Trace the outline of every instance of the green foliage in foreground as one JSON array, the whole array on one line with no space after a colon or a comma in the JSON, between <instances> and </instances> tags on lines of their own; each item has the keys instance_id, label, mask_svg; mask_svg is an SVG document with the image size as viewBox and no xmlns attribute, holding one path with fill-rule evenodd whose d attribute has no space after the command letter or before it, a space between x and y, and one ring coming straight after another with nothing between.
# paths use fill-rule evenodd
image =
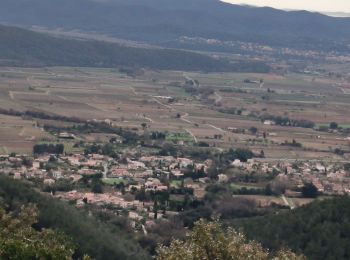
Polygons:
<instances>
[{"instance_id":1,"label":"green foliage in foreground","mask_svg":"<svg viewBox=\"0 0 350 260\"><path fill-rule=\"evenodd\" d=\"M301 252L309 259L322 259L326 260L337 259L350 259L350 197L341 197L343 198L328 199L321 201L316 201L308 205L299 208L293 211L281 212L277 214L248 219L236 223L236 227L241 227L243 231L249 239L253 239L260 242L264 246L273 250L280 248L281 246L285 246L296 252Z\"/></svg>"},{"instance_id":2,"label":"green foliage in foreground","mask_svg":"<svg viewBox=\"0 0 350 260\"><path fill-rule=\"evenodd\" d=\"M21 208L22 205L34 204L37 205L39 211L37 228L46 228L56 230L65 234L71 238L73 243L77 245L75 256L82 258L86 254L90 256L94 259L149 259L149 256L140 248L136 242L123 231L114 225L107 225L96 220L93 216L89 216L88 212L76 209L75 207L62 202L48 196L37 193L30 185L1 175L0 178L0 196L8 207L8 211L15 211Z\"/></svg>"},{"instance_id":3,"label":"green foliage in foreground","mask_svg":"<svg viewBox=\"0 0 350 260\"><path fill-rule=\"evenodd\" d=\"M3 259L71 259L74 252L74 247L70 240L63 235L48 229L44 229L40 231L35 230L32 226L37 223L37 211L35 207L31 205L26 207L22 207L17 217L15 217L10 214L6 213L4 209L0 208L0 258Z\"/></svg>"},{"instance_id":4,"label":"green foliage in foreground","mask_svg":"<svg viewBox=\"0 0 350 260\"><path fill-rule=\"evenodd\" d=\"M261 245L255 242L247 242L244 235L230 228L225 233L221 228L219 222L207 222L203 220L199 220L195 225L192 232L189 235L185 241L174 240L169 247L162 246L157 249L157 260L209 260L213 259L222 260L240 260L244 259L261 260L275 259L276 260L301 260L305 257L295 255L295 254L288 250L280 250L275 256L271 256L267 250L263 249Z\"/></svg>"}]
</instances>

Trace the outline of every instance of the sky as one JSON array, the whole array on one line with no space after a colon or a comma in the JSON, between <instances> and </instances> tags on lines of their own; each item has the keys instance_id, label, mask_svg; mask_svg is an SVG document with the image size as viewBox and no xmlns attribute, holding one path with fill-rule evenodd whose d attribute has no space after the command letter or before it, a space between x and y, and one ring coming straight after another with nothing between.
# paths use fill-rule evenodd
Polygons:
<instances>
[{"instance_id":1,"label":"sky","mask_svg":"<svg viewBox=\"0 0 350 260\"><path fill-rule=\"evenodd\" d=\"M331 12L337 12L350 13L350 0L222 0L225 2L229 2L235 4L244 4L258 6L268 6L280 9L305 10L312 11L324 12L322 13Z\"/></svg>"}]
</instances>

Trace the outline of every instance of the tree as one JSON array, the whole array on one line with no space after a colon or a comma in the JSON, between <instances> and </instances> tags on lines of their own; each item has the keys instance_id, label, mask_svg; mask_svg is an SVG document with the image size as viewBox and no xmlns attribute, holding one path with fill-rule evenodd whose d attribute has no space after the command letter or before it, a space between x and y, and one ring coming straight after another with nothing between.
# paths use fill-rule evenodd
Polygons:
<instances>
[{"instance_id":1,"label":"tree","mask_svg":"<svg viewBox=\"0 0 350 260\"><path fill-rule=\"evenodd\" d=\"M141 123L141 126L144 131L147 127L147 124L145 123Z\"/></svg>"},{"instance_id":2,"label":"tree","mask_svg":"<svg viewBox=\"0 0 350 260\"><path fill-rule=\"evenodd\" d=\"M115 152L113 144L109 143L107 143L101 147L101 151L102 155L107 155L114 158L118 158L118 154Z\"/></svg>"},{"instance_id":3,"label":"tree","mask_svg":"<svg viewBox=\"0 0 350 260\"><path fill-rule=\"evenodd\" d=\"M154 215L154 219L157 219L158 217L158 203L157 199L154 200L153 211Z\"/></svg>"},{"instance_id":4,"label":"tree","mask_svg":"<svg viewBox=\"0 0 350 260\"><path fill-rule=\"evenodd\" d=\"M346 171L350 171L350 163L346 163L344 166L344 168Z\"/></svg>"},{"instance_id":5,"label":"tree","mask_svg":"<svg viewBox=\"0 0 350 260\"><path fill-rule=\"evenodd\" d=\"M146 201L150 198L149 197L144 188L140 189L142 190L136 192L135 197L136 200L142 201Z\"/></svg>"},{"instance_id":6,"label":"tree","mask_svg":"<svg viewBox=\"0 0 350 260\"><path fill-rule=\"evenodd\" d=\"M265 158L265 154L264 150L261 150L260 153L260 158Z\"/></svg>"},{"instance_id":7,"label":"tree","mask_svg":"<svg viewBox=\"0 0 350 260\"><path fill-rule=\"evenodd\" d=\"M338 124L335 122L331 122L329 127L331 128L329 129L333 129L333 130L338 128Z\"/></svg>"},{"instance_id":8,"label":"tree","mask_svg":"<svg viewBox=\"0 0 350 260\"><path fill-rule=\"evenodd\" d=\"M252 151L248 149L240 148L239 148L234 151L234 153L235 157L241 161L245 162L249 159L251 159L254 155Z\"/></svg>"},{"instance_id":9,"label":"tree","mask_svg":"<svg viewBox=\"0 0 350 260\"><path fill-rule=\"evenodd\" d=\"M274 179L271 183L270 187L272 192L275 194L279 195L284 194L286 190L290 184L287 178L278 176L278 177Z\"/></svg>"},{"instance_id":10,"label":"tree","mask_svg":"<svg viewBox=\"0 0 350 260\"><path fill-rule=\"evenodd\" d=\"M254 136L258 131L258 128L254 127L252 127L251 126L250 131Z\"/></svg>"},{"instance_id":11,"label":"tree","mask_svg":"<svg viewBox=\"0 0 350 260\"><path fill-rule=\"evenodd\" d=\"M243 259L264 260L271 259L280 260L284 259L293 260L305 259L303 256L298 256L288 250L282 250L277 253L276 256L273 256L259 244L255 242L247 242L245 236L242 234L237 232L231 228L228 228L226 232L224 232L217 221L211 222L207 222L203 220L199 220L195 225L192 232L189 235L185 241L173 240L169 247L165 246L158 247L156 260L208 260L212 259L223 260L239 260Z\"/></svg>"},{"instance_id":12,"label":"tree","mask_svg":"<svg viewBox=\"0 0 350 260\"><path fill-rule=\"evenodd\" d=\"M26 207L22 206L21 211L15 219L11 214L6 213L4 209L0 208L0 258L3 259L71 259L74 252L74 247L70 239L65 236L50 229L44 229L40 231L35 230L32 226L37 223L38 212L36 206L30 205Z\"/></svg>"},{"instance_id":13,"label":"tree","mask_svg":"<svg viewBox=\"0 0 350 260\"><path fill-rule=\"evenodd\" d=\"M22 157L22 164L27 167L32 167L33 165L33 159L32 159L28 157L24 157L23 159Z\"/></svg>"},{"instance_id":14,"label":"tree","mask_svg":"<svg viewBox=\"0 0 350 260\"><path fill-rule=\"evenodd\" d=\"M47 153L52 154L63 154L64 150L64 145L62 144L38 144L33 147L33 153L36 154L43 154Z\"/></svg>"},{"instance_id":15,"label":"tree","mask_svg":"<svg viewBox=\"0 0 350 260\"><path fill-rule=\"evenodd\" d=\"M341 156L343 156L345 153L345 151L339 148L336 148L334 151L335 154Z\"/></svg>"},{"instance_id":16,"label":"tree","mask_svg":"<svg viewBox=\"0 0 350 260\"><path fill-rule=\"evenodd\" d=\"M91 190L93 193L103 193L103 190L101 180L97 179L93 179L92 181L92 185Z\"/></svg>"},{"instance_id":17,"label":"tree","mask_svg":"<svg viewBox=\"0 0 350 260\"><path fill-rule=\"evenodd\" d=\"M318 195L318 190L316 186L314 184L310 183L306 183L302 189L302 193L303 197L308 198L316 198Z\"/></svg>"}]
</instances>

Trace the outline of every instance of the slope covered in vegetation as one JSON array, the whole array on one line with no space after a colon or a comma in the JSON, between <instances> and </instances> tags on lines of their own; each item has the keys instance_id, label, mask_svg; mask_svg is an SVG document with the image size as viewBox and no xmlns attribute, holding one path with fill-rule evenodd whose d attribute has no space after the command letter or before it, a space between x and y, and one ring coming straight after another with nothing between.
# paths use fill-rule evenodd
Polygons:
<instances>
[{"instance_id":1,"label":"slope covered in vegetation","mask_svg":"<svg viewBox=\"0 0 350 260\"><path fill-rule=\"evenodd\" d=\"M44 228L48 228L62 232L72 239L77 248L74 256L82 258L86 253L94 259L149 259L148 254L143 251L134 240L116 226L104 224L96 220L93 216L89 216L88 212L81 211L65 203L44 195L38 193L28 184L10 179L4 176L0 176L0 196L7 211L15 211L20 209L23 205L34 204L37 206L39 213L38 218L38 222L35 227L38 229Z\"/></svg>"},{"instance_id":2,"label":"slope covered in vegetation","mask_svg":"<svg viewBox=\"0 0 350 260\"><path fill-rule=\"evenodd\" d=\"M185 70L194 71L198 70L207 71L255 71L266 72L270 68L264 64L256 63L232 64L225 60L213 58L209 56L187 51L171 49L131 47L114 43L110 43L99 41L86 41L73 39L59 38L14 27L0 26L0 65L35 66L69 66L112 67L126 66L129 67L171 70Z\"/></svg>"},{"instance_id":3,"label":"slope covered in vegetation","mask_svg":"<svg viewBox=\"0 0 350 260\"><path fill-rule=\"evenodd\" d=\"M0 206L0 258L3 259L71 259L74 251L74 246L71 242L70 239L61 234L48 229L37 230L33 227L37 222L37 212L35 206L29 205L25 207L22 207L19 212L10 212L8 213Z\"/></svg>"},{"instance_id":4,"label":"slope covered in vegetation","mask_svg":"<svg viewBox=\"0 0 350 260\"><path fill-rule=\"evenodd\" d=\"M186 241L173 240L169 247L163 246L159 247L157 251L157 260L167 260L171 259L176 260L198 260L207 259L230 260L252 259L255 260L286 260L304 260L303 256L296 255L287 249L280 250L274 255L271 254L259 244L255 242L248 242L243 234L237 232L230 228L224 231L220 226L219 221L207 222L203 220L199 220L195 225L193 229L186 238Z\"/></svg>"},{"instance_id":5,"label":"slope covered in vegetation","mask_svg":"<svg viewBox=\"0 0 350 260\"><path fill-rule=\"evenodd\" d=\"M309 259L350 259L350 198L344 196L343 198L329 199L322 201L318 201L306 206L301 207L295 210L272 215L248 219L235 224L238 227L242 227L248 238L261 242L263 246L276 250L284 246L290 248L296 252L302 253Z\"/></svg>"}]
</instances>

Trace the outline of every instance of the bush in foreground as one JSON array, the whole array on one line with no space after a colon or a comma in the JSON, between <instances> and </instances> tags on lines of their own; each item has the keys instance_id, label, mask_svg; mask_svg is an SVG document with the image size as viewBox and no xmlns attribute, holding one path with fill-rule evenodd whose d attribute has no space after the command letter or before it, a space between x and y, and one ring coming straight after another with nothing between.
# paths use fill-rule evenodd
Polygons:
<instances>
[{"instance_id":1,"label":"bush in foreground","mask_svg":"<svg viewBox=\"0 0 350 260\"><path fill-rule=\"evenodd\" d=\"M17 217L15 217L11 214L7 213L0 207L0 258L3 259L71 259L74 252L74 247L70 239L63 235L50 229L42 229L41 231L35 230L32 226L37 223L37 211L36 207L30 205L26 207L22 207Z\"/></svg>"},{"instance_id":2,"label":"bush in foreground","mask_svg":"<svg viewBox=\"0 0 350 260\"><path fill-rule=\"evenodd\" d=\"M273 259L274 260L301 260L306 258L296 255L288 250L280 250L273 256L259 244L255 242L248 242L243 234L237 232L231 228L224 232L217 221L213 222L207 222L203 220L199 220L195 225L192 232L190 233L185 241L173 240L169 247L165 246L158 247L157 252L157 260L208 260L212 259L223 260L240 260L244 259L263 260Z\"/></svg>"}]
</instances>

